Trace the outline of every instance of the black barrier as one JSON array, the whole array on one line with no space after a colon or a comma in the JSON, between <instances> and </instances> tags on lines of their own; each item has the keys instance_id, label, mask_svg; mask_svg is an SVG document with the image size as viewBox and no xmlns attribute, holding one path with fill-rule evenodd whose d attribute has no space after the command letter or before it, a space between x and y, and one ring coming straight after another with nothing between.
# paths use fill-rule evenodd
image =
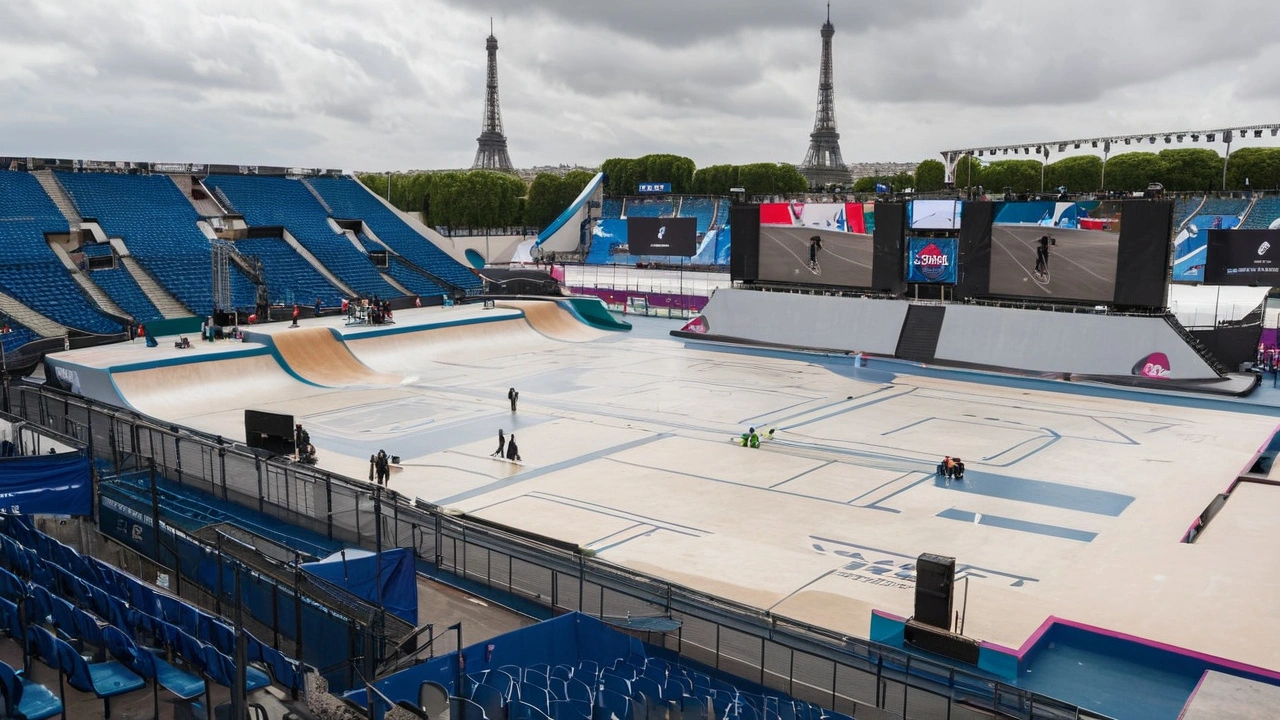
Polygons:
<instances>
[{"instance_id":1,"label":"black barrier","mask_svg":"<svg viewBox=\"0 0 1280 720\"><path fill-rule=\"evenodd\" d=\"M989 291L991 270L992 240L992 231L994 216L994 204L990 202L966 202L964 207L959 238L959 269L955 300L961 300L988 295Z\"/></svg>"},{"instance_id":2,"label":"black barrier","mask_svg":"<svg viewBox=\"0 0 1280 720\"><path fill-rule=\"evenodd\" d=\"M730 270L731 280L735 282L753 282L758 278L759 270L760 220L760 205L733 205L730 210L730 224L732 228L732 237L730 261Z\"/></svg>"},{"instance_id":3,"label":"black barrier","mask_svg":"<svg viewBox=\"0 0 1280 720\"><path fill-rule=\"evenodd\" d=\"M887 203L877 202L875 206L875 223L873 235L872 287L879 291L900 295L906 288L904 277L903 250L907 217L907 206L903 203Z\"/></svg>"},{"instance_id":4,"label":"black barrier","mask_svg":"<svg viewBox=\"0 0 1280 720\"><path fill-rule=\"evenodd\" d=\"M697 252L697 218L680 218L627 217L628 253L634 256L658 256L693 257Z\"/></svg>"},{"instance_id":5,"label":"black barrier","mask_svg":"<svg viewBox=\"0 0 1280 720\"><path fill-rule=\"evenodd\" d=\"M1122 206L1116 274L1113 303L1121 307L1164 307L1168 280L1169 257L1172 250L1173 216L1174 203L1170 201L1125 201Z\"/></svg>"},{"instance_id":6,"label":"black barrier","mask_svg":"<svg viewBox=\"0 0 1280 720\"><path fill-rule=\"evenodd\" d=\"M1241 230L1209 230L1206 252L1204 283L1217 285L1268 286L1280 286L1280 230L1258 229Z\"/></svg>"}]
</instances>

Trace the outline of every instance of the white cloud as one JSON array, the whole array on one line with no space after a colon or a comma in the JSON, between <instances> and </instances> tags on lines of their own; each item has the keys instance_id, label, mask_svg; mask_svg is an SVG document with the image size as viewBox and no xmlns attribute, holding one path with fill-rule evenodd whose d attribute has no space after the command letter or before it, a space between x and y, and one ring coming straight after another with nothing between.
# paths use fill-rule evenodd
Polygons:
<instances>
[{"instance_id":1,"label":"white cloud","mask_svg":"<svg viewBox=\"0 0 1280 720\"><path fill-rule=\"evenodd\" d=\"M764 0L653 0L645 4L552 0L536 3L495 0L482 9L466 0L218 0L7 0L0 4L0 154L107 159L166 160L392 169L469 166L474 154L484 100L485 40L492 10L499 51L502 108L512 159L519 166L568 162L596 164L608 156L676 151L700 163L801 160L813 121L824 5L784 6ZM1262 0L1234 0L1212 6L1180 0L1150 5L1083 0L1067 5L1007 0L964 4L917 1L874 4L834 3L837 114L848 161L922 159L948 147L1280 120L1280 88L1271 69L1280 61L1280 14Z\"/></svg>"}]
</instances>

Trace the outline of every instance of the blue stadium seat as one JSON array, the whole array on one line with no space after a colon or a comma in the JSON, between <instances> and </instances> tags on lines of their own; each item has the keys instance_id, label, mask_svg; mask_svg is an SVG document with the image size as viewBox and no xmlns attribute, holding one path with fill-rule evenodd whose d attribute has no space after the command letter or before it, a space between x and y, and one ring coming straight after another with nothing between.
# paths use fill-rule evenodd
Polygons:
<instances>
[{"instance_id":1,"label":"blue stadium seat","mask_svg":"<svg viewBox=\"0 0 1280 720\"><path fill-rule=\"evenodd\" d=\"M1204 199L1204 196L1195 196L1178 198L1175 202L1174 215L1174 228L1179 227L1188 220L1193 215Z\"/></svg>"},{"instance_id":2,"label":"blue stadium seat","mask_svg":"<svg viewBox=\"0 0 1280 720\"><path fill-rule=\"evenodd\" d=\"M317 298L327 307L340 306L341 292L321 274L281 237L245 238L234 242L234 247L244 257L258 257L262 264L270 302L289 305L296 303L310 305Z\"/></svg>"},{"instance_id":3,"label":"blue stadium seat","mask_svg":"<svg viewBox=\"0 0 1280 720\"><path fill-rule=\"evenodd\" d=\"M137 321L144 324L164 317L142 290L127 268L118 264L115 268L92 270L89 277L105 291L112 300Z\"/></svg>"},{"instance_id":4,"label":"blue stadium seat","mask_svg":"<svg viewBox=\"0 0 1280 720\"><path fill-rule=\"evenodd\" d=\"M97 308L72 279L68 270L48 246L45 234L68 234L70 226L34 176L23 172L0 171L0 246L6 250L0 261L0 291L10 295L29 307L66 326L92 333L111 334L121 332L120 324ZM9 349L11 340L6 339L5 350Z\"/></svg>"},{"instance_id":5,"label":"blue stadium seat","mask_svg":"<svg viewBox=\"0 0 1280 720\"><path fill-rule=\"evenodd\" d=\"M626 210L627 217L671 217L674 212L674 207L670 198L656 199L646 198L644 199L632 198L627 201Z\"/></svg>"},{"instance_id":6,"label":"blue stadium seat","mask_svg":"<svg viewBox=\"0 0 1280 720\"><path fill-rule=\"evenodd\" d=\"M0 687L3 691L4 701L4 718L20 718L26 720L44 720L63 713L62 701L43 685L26 679L18 674L12 666L0 661Z\"/></svg>"},{"instance_id":7,"label":"blue stadium seat","mask_svg":"<svg viewBox=\"0 0 1280 720\"><path fill-rule=\"evenodd\" d=\"M56 176L71 197L82 216L95 219L109 236L122 238L134 258L176 299L195 314L208 315L213 307L212 276L210 242L196 225L199 215L171 178L165 175L129 175L110 173L77 173L57 172Z\"/></svg>"},{"instance_id":8,"label":"blue stadium seat","mask_svg":"<svg viewBox=\"0 0 1280 720\"><path fill-rule=\"evenodd\" d=\"M711 227L716 214L716 200L711 198L693 197L684 197L681 202L680 217L692 217L697 219L697 231L699 235L706 233Z\"/></svg>"},{"instance_id":9,"label":"blue stadium seat","mask_svg":"<svg viewBox=\"0 0 1280 720\"><path fill-rule=\"evenodd\" d=\"M601 217L607 219L617 219L621 218L623 203L622 199L614 198L605 198L602 203Z\"/></svg>"},{"instance_id":10,"label":"blue stadium seat","mask_svg":"<svg viewBox=\"0 0 1280 720\"><path fill-rule=\"evenodd\" d=\"M251 227L283 227L324 266L352 290L362 295L388 298L399 295L381 276L365 254L356 249L347 238L335 232L328 222L328 216L325 210L301 181L280 177L241 175L212 175L205 179L205 185L220 190Z\"/></svg>"},{"instance_id":11,"label":"blue stadium seat","mask_svg":"<svg viewBox=\"0 0 1280 720\"><path fill-rule=\"evenodd\" d=\"M412 228L357 181L348 177L336 178L314 178L306 181L324 200L337 218L362 220L382 242L393 251L434 276L474 293L480 290L481 282L474 272L450 256Z\"/></svg>"},{"instance_id":12,"label":"blue stadium seat","mask_svg":"<svg viewBox=\"0 0 1280 720\"><path fill-rule=\"evenodd\" d=\"M1253 208L1239 227L1245 229L1266 229L1280 217L1280 196L1267 196L1258 198Z\"/></svg>"}]
</instances>

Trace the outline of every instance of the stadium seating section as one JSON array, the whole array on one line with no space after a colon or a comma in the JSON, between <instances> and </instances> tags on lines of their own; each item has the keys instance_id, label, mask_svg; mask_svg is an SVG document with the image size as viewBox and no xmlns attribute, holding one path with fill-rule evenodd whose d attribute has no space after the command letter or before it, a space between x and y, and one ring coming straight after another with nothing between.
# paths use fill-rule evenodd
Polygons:
<instances>
[{"instance_id":1,"label":"stadium seating section","mask_svg":"<svg viewBox=\"0 0 1280 720\"><path fill-rule=\"evenodd\" d=\"M623 201L618 198L605 198L602 204L601 217L605 219L617 219L621 217L623 206Z\"/></svg>"},{"instance_id":2,"label":"stadium seating section","mask_svg":"<svg viewBox=\"0 0 1280 720\"><path fill-rule=\"evenodd\" d=\"M301 181L278 177L238 175L212 175L205 179L206 186L220 190L251 227L283 227L308 251L340 280L357 293L370 296L391 297L399 295L381 276L365 254L355 248L347 238L335 232L329 224L326 211Z\"/></svg>"},{"instance_id":3,"label":"stadium seating section","mask_svg":"<svg viewBox=\"0 0 1280 720\"><path fill-rule=\"evenodd\" d=\"M9 328L9 332L0 333L0 344L2 344L5 353L11 354L19 348L28 343L39 339L39 336L33 331L23 326L12 320L8 320L7 324Z\"/></svg>"},{"instance_id":4,"label":"stadium seating section","mask_svg":"<svg viewBox=\"0 0 1280 720\"><path fill-rule=\"evenodd\" d=\"M671 200L667 198L657 199L638 199L634 198L628 200L625 207L627 217L669 217L673 215L674 208Z\"/></svg>"},{"instance_id":5,"label":"stadium seating section","mask_svg":"<svg viewBox=\"0 0 1280 720\"><path fill-rule=\"evenodd\" d=\"M1181 227L1196 211L1204 200L1204 196L1181 197L1175 201L1174 216L1175 228Z\"/></svg>"},{"instance_id":6,"label":"stadium seating section","mask_svg":"<svg viewBox=\"0 0 1280 720\"><path fill-rule=\"evenodd\" d=\"M391 254L389 258L389 265L384 270L389 276L412 293L425 297L439 295L449 295L445 289L422 274L409 265L402 257ZM357 233L357 237L366 251L386 251L385 247L374 241L363 233Z\"/></svg>"},{"instance_id":7,"label":"stadium seating section","mask_svg":"<svg viewBox=\"0 0 1280 720\"><path fill-rule=\"evenodd\" d=\"M210 242L195 224L200 217L182 192L168 176L57 172L56 176L71 197L83 217L96 219L108 236L122 238L129 252L175 299L192 312L200 315L209 314L213 305Z\"/></svg>"},{"instance_id":8,"label":"stadium seating section","mask_svg":"<svg viewBox=\"0 0 1280 720\"><path fill-rule=\"evenodd\" d=\"M1239 216L1247 209L1249 201L1245 199L1231 198L1209 198L1204 203L1196 217L1205 216Z\"/></svg>"},{"instance_id":9,"label":"stadium seating section","mask_svg":"<svg viewBox=\"0 0 1280 720\"><path fill-rule=\"evenodd\" d=\"M281 237L244 238L234 242L235 249L246 258L256 257L261 261L270 301L274 304L289 304L298 303L310 305L318 298L326 307L333 307L341 303L341 293L291 246Z\"/></svg>"},{"instance_id":10,"label":"stadium seating section","mask_svg":"<svg viewBox=\"0 0 1280 720\"><path fill-rule=\"evenodd\" d=\"M690 197L681 198L679 216L696 218L697 222L696 232L700 235L706 233L712 226L716 213L716 201L710 198Z\"/></svg>"},{"instance_id":11,"label":"stadium seating section","mask_svg":"<svg viewBox=\"0 0 1280 720\"><path fill-rule=\"evenodd\" d=\"M1269 228L1271 224L1280 218L1280 196L1266 196L1258 199L1249 214L1240 227L1246 229L1264 229Z\"/></svg>"},{"instance_id":12,"label":"stadium seating section","mask_svg":"<svg viewBox=\"0 0 1280 720\"><path fill-rule=\"evenodd\" d=\"M153 693L163 687L184 702L204 695L207 681L226 687L235 681L234 650L238 634L224 621L94 558L88 558L34 529L25 517L0 515L0 625L33 658L58 673L58 682L103 699L106 717L109 698L143 690L151 679ZM250 666L246 668L246 690L253 691L275 682L288 690L301 687L301 665L245 631ZM51 717L62 709L60 697L23 677L20 704L27 717ZM0 668L0 681L12 703L15 680L8 668Z\"/></svg>"},{"instance_id":13,"label":"stadium seating section","mask_svg":"<svg viewBox=\"0 0 1280 720\"><path fill-rule=\"evenodd\" d=\"M0 245L6 250L0 261L0 291L13 297L29 307L66 326L92 333L109 334L121 332L121 324L96 308L71 277L69 272L45 241L45 233L69 233L69 225L33 175L0 170Z\"/></svg>"},{"instance_id":14,"label":"stadium seating section","mask_svg":"<svg viewBox=\"0 0 1280 720\"><path fill-rule=\"evenodd\" d=\"M111 269L92 270L89 278L105 291L113 301L138 322L145 323L155 320L162 319L162 315L142 290L135 279L123 265L119 265Z\"/></svg>"},{"instance_id":15,"label":"stadium seating section","mask_svg":"<svg viewBox=\"0 0 1280 720\"><path fill-rule=\"evenodd\" d=\"M477 292L481 286L480 280L473 272L432 244L356 181L350 178L316 178L305 181L323 198L336 218L352 220L359 219L390 249L437 278L468 291Z\"/></svg>"},{"instance_id":16,"label":"stadium seating section","mask_svg":"<svg viewBox=\"0 0 1280 720\"><path fill-rule=\"evenodd\" d=\"M715 718L719 720L848 720L849 717L704 667L684 664L678 658L647 646L590 616L572 613L494 638L465 650L467 674L462 689L451 675L453 656L439 658L390 676L375 684L390 701L408 700L421 708L431 695L453 697L461 712L456 717L489 720L653 720L669 718ZM365 693L361 689L347 695L358 703Z\"/></svg>"}]
</instances>

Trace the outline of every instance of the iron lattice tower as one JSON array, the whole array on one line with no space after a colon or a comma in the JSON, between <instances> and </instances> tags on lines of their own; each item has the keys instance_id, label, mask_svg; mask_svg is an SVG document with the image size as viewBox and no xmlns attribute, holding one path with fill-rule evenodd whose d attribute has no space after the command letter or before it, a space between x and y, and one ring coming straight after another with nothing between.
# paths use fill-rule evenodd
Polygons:
<instances>
[{"instance_id":1,"label":"iron lattice tower","mask_svg":"<svg viewBox=\"0 0 1280 720\"><path fill-rule=\"evenodd\" d=\"M827 8L827 20L821 28L822 46L820 77L815 122L808 151L801 166L801 172L806 178L812 188L820 188L833 184L843 184L849 182L850 174L842 158L835 116L832 56L831 50L834 27L830 20L830 3Z\"/></svg>"},{"instance_id":2,"label":"iron lattice tower","mask_svg":"<svg viewBox=\"0 0 1280 720\"><path fill-rule=\"evenodd\" d=\"M471 169L483 169L512 172L513 168L508 152L506 138L503 131L499 102L497 63L498 42L493 33L491 19L491 32L486 41L487 59L487 77L485 110L481 135L477 139L479 146Z\"/></svg>"}]
</instances>

